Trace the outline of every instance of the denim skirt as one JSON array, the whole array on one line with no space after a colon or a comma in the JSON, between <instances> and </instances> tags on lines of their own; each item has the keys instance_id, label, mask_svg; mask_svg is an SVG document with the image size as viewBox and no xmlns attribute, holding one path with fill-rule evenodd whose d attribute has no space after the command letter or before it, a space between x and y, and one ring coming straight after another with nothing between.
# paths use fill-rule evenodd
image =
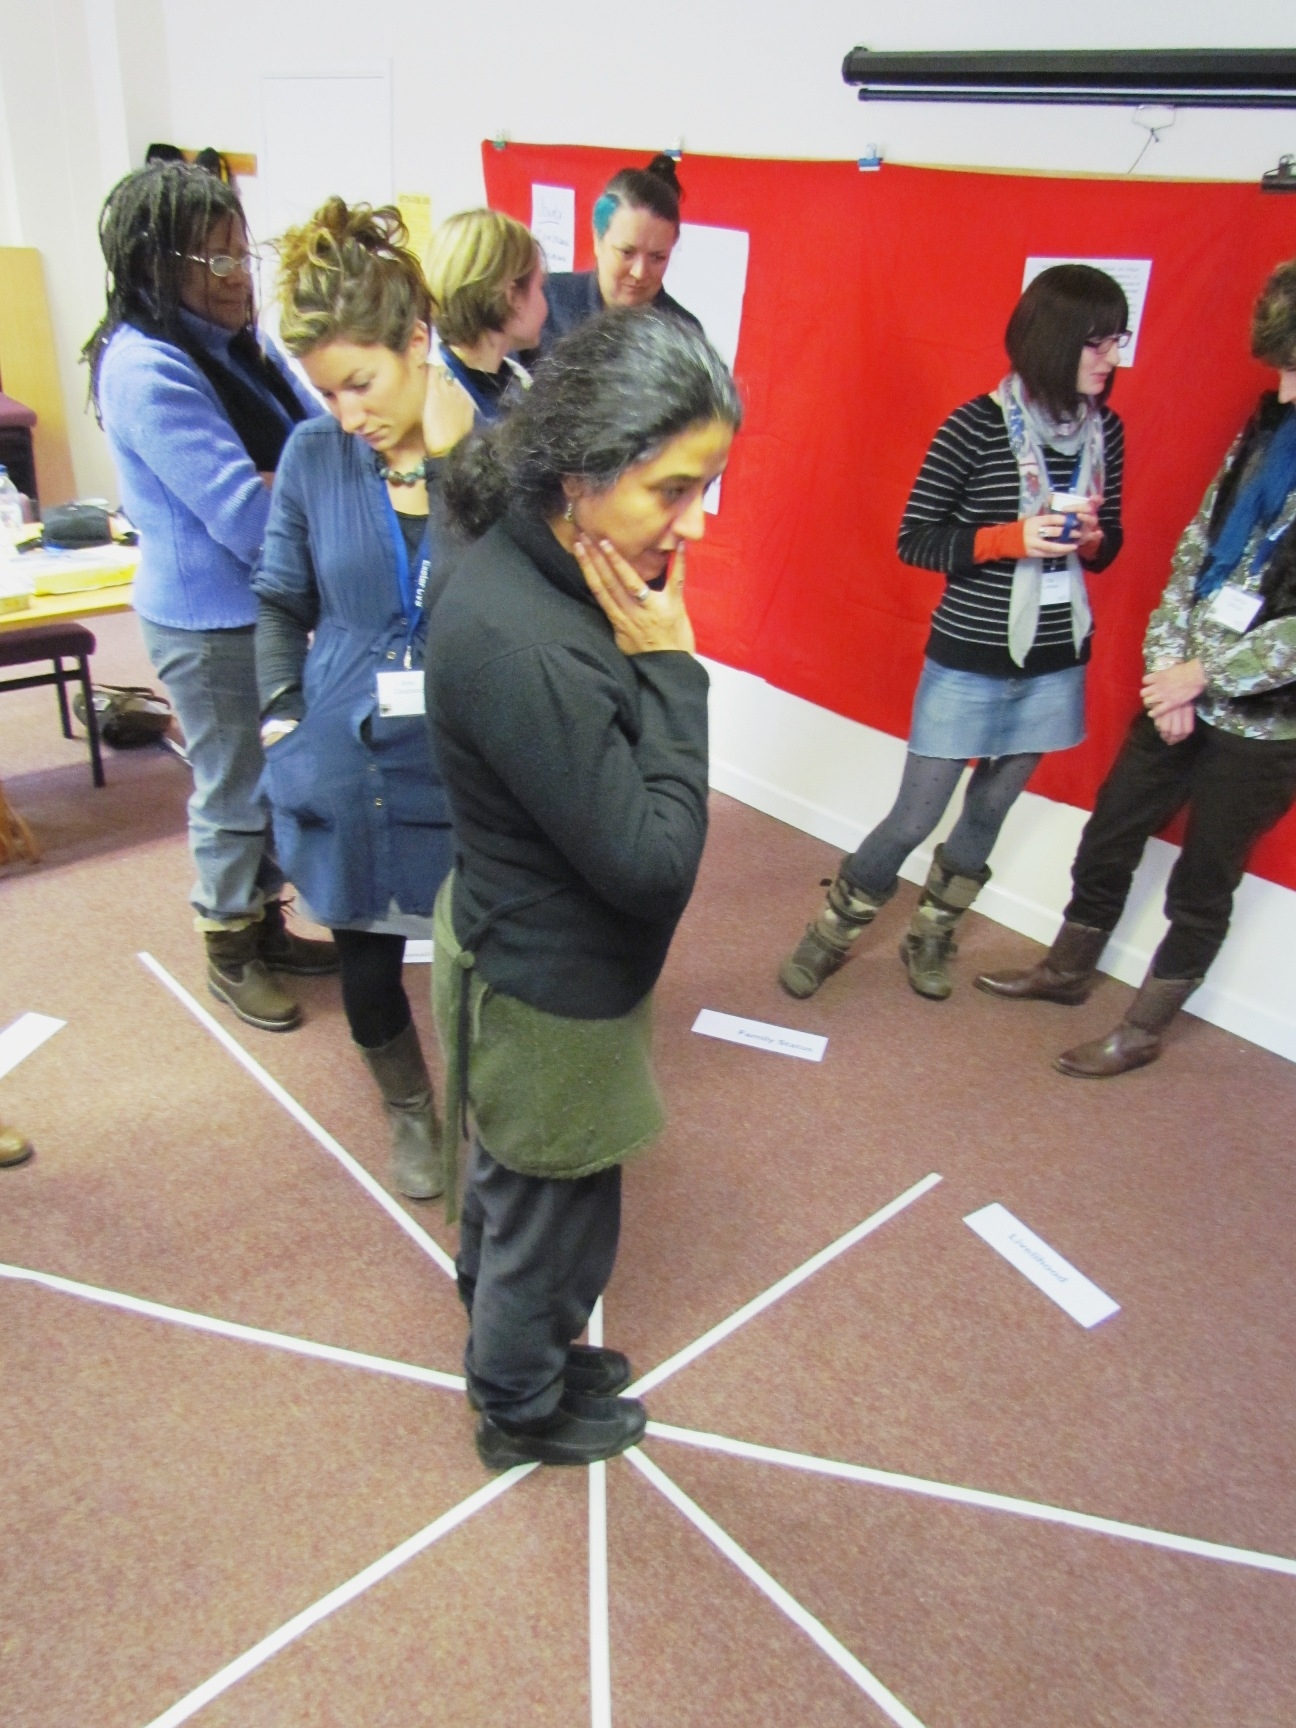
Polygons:
<instances>
[{"instance_id":1,"label":"denim skirt","mask_svg":"<svg viewBox=\"0 0 1296 1728\"><path fill-rule=\"evenodd\" d=\"M926 658L915 698L908 749L917 756L967 760L1064 750L1081 742L1085 736L1084 713L1085 665L1036 676L998 677L949 668Z\"/></svg>"}]
</instances>

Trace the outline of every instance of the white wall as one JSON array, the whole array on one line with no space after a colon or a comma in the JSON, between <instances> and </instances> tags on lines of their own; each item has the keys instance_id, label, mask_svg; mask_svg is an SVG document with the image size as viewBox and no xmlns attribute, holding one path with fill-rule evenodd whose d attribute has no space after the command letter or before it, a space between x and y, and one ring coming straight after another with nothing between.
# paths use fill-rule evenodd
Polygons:
<instances>
[{"instance_id":1,"label":"white wall","mask_svg":"<svg viewBox=\"0 0 1296 1728\"><path fill-rule=\"evenodd\" d=\"M103 265L96 238L96 217L105 192L130 165L125 91L121 74L117 8L113 0L0 0L0 243L32 247L42 252L78 493L116 498L116 481L103 436L84 407L88 377L77 356L103 310Z\"/></svg>"},{"instance_id":2,"label":"white wall","mask_svg":"<svg viewBox=\"0 0 1296 1728\"><path fill-rule=\"evenodd\" d=\"M398 0L358 11L352 0L223 0L217 11L182 0L0 0L0 239L16 208L24 242L47 250L61 342L80 344L98 309L92 211L116 172L120 137L135 164L150 136L235 151L260 149L262 73L336 71L354 62L390 61L396 189L431 194L434 219L483 200L479 141L496 136L623 147L631 157L680 143L687 152L854 159L875 142L892 161L1124 174L1146 138L1127 109L1060 109L859 103L839 77L849 48L1296 47L1296 7L1291 0L1097 0L1070 10L1006 0L850 0L658 0L651 8L607 5L605 0L489 0L472 8ZM851 844L885 806L898 776L899 744L747 678L718 668L713 703L717 784L838 844ZM1247 878L1233 934L1197 1010L1296 1059L1296 999L1277 1000L1264 961L1278 941L1296 942L1296 895ZM1062 905L1081 812L1028 797L1014 813L995 856L996 881L985 908L1008 924L1047 937ZM1296 112L1183 111L1141 163L1139 174L1253 180L1296 146ZM1171 851L1156 844L1108 963L1123 976L1136 976L1157 936L1156 885ZM83 490L97 460L84 428L75 448ZM344 128L351 116L321 111L321 130ZM90 42L117 47L90 67ZM245 194L255 223L257 187Z\"/></svg>"}]
</instances>

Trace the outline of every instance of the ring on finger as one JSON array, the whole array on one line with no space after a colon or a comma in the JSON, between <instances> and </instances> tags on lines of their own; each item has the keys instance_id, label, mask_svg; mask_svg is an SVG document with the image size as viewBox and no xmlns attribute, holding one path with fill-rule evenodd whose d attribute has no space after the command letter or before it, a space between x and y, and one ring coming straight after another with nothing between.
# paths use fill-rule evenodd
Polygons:
<instances>
[{"instance_id":1,"label":"ring on finger","mask_svg":"<svg viewBox=\"0 0 1296 1728\"><path fill-rule=\"evenodd\" d=\"M643 605L647 603L650 596L650 589L645 586L635 593L634 597L639 604Z\"/></svg>"}]
</instances>

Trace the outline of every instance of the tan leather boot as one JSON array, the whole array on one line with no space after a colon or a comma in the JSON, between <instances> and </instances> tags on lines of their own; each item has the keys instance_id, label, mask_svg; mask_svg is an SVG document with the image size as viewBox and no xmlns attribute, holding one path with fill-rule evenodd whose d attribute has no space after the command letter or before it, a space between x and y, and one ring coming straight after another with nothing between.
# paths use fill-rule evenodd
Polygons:
<instances>
[{"instance_id":1,"label":"tan leather boot","mask_svg":"<svg viewBox=\"0 0 1296 1728\"><path fill-rule=\"evenodd\" d=\"M357 1045L378 1086L391 1130L393 1168L392 1183L399 1193L413 1199L431 1199L441 1194L444 1186L440 1153L440 1129L436 1114L431 1083L415 1026L411 1023L386 1045L372 1048Z\"/></svg>"},{"instance_id":2,"label":"tan leather boot","mask_svg":"<svg viewBox=\"0 0 1296 1728\"><path fill-rule=\"evenodd\" d=\"M957 950L953 932L991 875L988 865L973 875L962 875L948 868L942 844L938 846L908 932L902 942L899 952L913 990L929 999L944 1000L951 994L953 986L948 967L948 960Z\"/></svg>"},{"instance_id":3,"label":"tan leather boot","mask_svg":"<svg viewBox=\"0 0 1296 1728\"><path fill-rule=\"evenodd\" d=\"M852 944L897 890L895 884L884 894L876 895L855 885L840 870L830 884L824 908L814 922L808 925L800 943L779 969L779 982L787 993L801 1000L811 996L827 978L840 969L849 956Z\"/></svg>"},{"instance_id":4,"label":"tan leather boot","mask_svg":"<svg viewBox=\"0 0 1296 1728\"><path fill-rule=\"evenodd\" d=\"M25 1162L33 1156L34 1147L19 1130L0 1124L0 1167L14 1166Z\"/></svg>"},{"instance_id":5,"label":"tan leather boot","mask_svg":"<svg viewBox=\"0 0 1296 1728\"><path fill-rule=\"evenodd\" d=\"M1049 952L1034 967L981 974L975 980L976 987L994 996L1007 999L1043 999L1067 1005L1078 1005L1087 1000L1096 983L1098 962L1111 932L1065 920Z\"/></svg>"},{"instance_id":6,"label":"tan leather boot","mask_svg":"<svg viewBox=\"0 0 1296 1728\"><path fill-rule=\"evenodd\" d=\"M295 1028L301 1021L301 1010L272 978L258 951L259 936L257 924L236 930L224 929L204 931L208 965L208 982L211 993L232 1008L236 1015L247 1023L264 1030L283 1031Z\"/></svg>"},{"instance_id":7,"label":"tan leather boot","mask_svg":"<svg viewBox=\"0 0 1296 1728\"><path fill-rule=\"evenodd\" d=\"M1150 1063L1160 1055L1162 1036L1188 997L1203 979L1158 979L1149 973L1122 1021L1105 1037L1086 1042L1058 1055L1053 1065L1060 1072L1070 1077L1104 1078L1117 1076Z\"/></svg>"}]
</instances>

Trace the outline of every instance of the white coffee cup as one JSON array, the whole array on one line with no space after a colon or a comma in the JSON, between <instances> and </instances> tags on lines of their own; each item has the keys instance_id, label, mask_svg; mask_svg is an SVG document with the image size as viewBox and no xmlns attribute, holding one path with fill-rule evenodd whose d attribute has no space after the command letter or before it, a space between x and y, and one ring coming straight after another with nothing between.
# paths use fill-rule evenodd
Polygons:
<instances>
[{"instance_id":1,"label":"white coffee cup","mask_svg":"<svg viewBox=\"0 0 1296 1728\"><path fill-rule=\"evenodd\" d=\"M1076 513L1090 503L1088 496L1075 493L1054 491L1051 495L1050 504L1052 511L1064 513L1065 518L1060 536L1060 540L1069 541L1075 537L1078 519Z\"/></svg>"}]
</instances>

